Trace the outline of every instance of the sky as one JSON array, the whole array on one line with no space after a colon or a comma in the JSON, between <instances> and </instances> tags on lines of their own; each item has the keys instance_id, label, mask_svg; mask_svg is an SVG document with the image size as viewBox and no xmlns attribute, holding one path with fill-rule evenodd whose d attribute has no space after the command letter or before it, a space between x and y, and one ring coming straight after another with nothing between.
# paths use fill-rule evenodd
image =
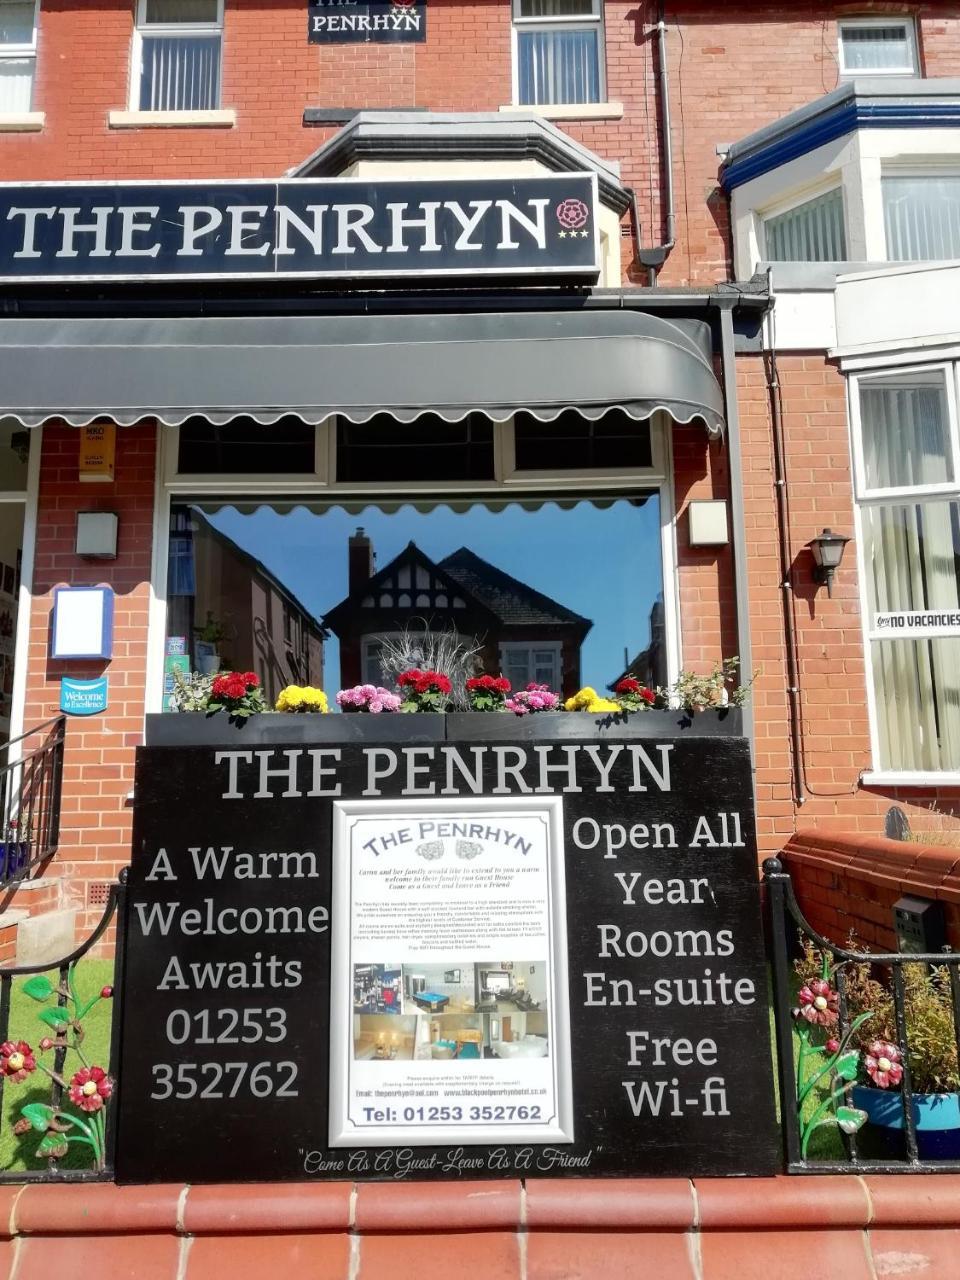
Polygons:
<instances>
[{"instance_id":1,"label":"sky","mask_svg":"<svg viewBox=\"0 0 960 1280\"><path fill-rule=\"evenodd\" d=\"M623 670L625 649L631 659L649 643L649 613L662 587L659 503L656 493L640 504L621 498L602 508L584 500L567 510L550 501L532 511L515 502L496 512L476 503L466 511L455 511L445 504L421 511L408 503L390 512L371 505L360 511L334 506L311 508L300 506L281 514L264 505L249 513L232 507L202 507L212 524L267 566L317 618L347 596L347 539L361 525L372 541L379 571L412 540L433 560L439 560L462 546L595 623L582 648L582 681L602 689ZM335 636L325 643L324 662L328 694L333 691L339 675L339 647Z\"/></svg>"}]
</instances>

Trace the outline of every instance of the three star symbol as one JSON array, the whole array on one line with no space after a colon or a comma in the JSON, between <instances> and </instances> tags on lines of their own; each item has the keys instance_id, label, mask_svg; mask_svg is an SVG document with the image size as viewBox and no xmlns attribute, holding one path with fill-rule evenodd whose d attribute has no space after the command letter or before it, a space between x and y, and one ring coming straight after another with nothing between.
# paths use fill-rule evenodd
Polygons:
<instances>
[{"instance_id":1,"label":"three star symbol","mask_svg":"<svg viewBox=\"0 0 960 1280\"><path fill-rule=\"evenodd\" d=\"M559 238L565 238L569 235L570 238L576 238L578 235L582 238L587 238L589 234L588 230L577 231L573 230L569 232L562 230L559 233Z\"/></svg>"}]
</instances>

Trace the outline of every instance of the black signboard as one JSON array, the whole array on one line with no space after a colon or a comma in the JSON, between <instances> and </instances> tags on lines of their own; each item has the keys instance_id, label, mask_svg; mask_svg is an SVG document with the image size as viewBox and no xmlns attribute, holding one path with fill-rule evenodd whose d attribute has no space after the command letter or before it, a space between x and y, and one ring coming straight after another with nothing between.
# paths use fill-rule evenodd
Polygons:
<instances>
[{"instance_id":1,"label":"black signboard","mask_svg":"<svg viewBox=\"0 0 960 1280\"><path fill-rule=\"evenodd\" d=\"M23 281L194 279L311 277L317 279L506 276L541 276L596 279L600 268L595 174L575 173L512 178L426 179L367 181L348 179L296 179L281 181L235 181L0 184L0 279Z\"/></svg>"},{"instance_id":2,"label":"black signboard","mask_svg":"<svg viewBox=\"0 0 960 1280\"><path fill-rule=\"evenodd\" d=\"M427 0L308 0L308 40L313 43L421 43L426 41L426 12Z\"/></svg>"},{"instance_id":3,"label":"black signboard","mask_svg":"<svg viewBox=\"0 0 960 1280\"><path fill-rule=\"evenodd\" d=\"M765 1174L775 1172L778 1154L747 744L735 738L626 739L535 743L321 744L149 747L138 750L133 854L125 922L127 952L119 1076L117 1178L123 1182L303 1179ZM561 816L566 888L565 990L558 992L570 1018L550 1054L570 1066L570 1124L561 1139L505 1140L502 1124L534 1115L530 1106L440 1107L415 1096L417 1086L451 1077L513 1070L513 1057L541 1053L547 1022L534 953L486 959L476 973L460 960L429 965L356 964L332 1000L350 1011L344 1026L331 1024L331 959L352 927L331 888L348 855L333 834L357 800L370 804L378 821L401 825L428 804L443 810L443 819L413 833L365 840L366 851L431 931L438 920L458 934L462 893L445 910L415 896L432 875L480 875L484 843L512 844L518 867L528 876L532 852L509 813L543 803ZM372 1124L448 1123L447 1141L387 1140L340 1146L329 1103L343 1049L352 1063L382 1061L384 1089L371 1089L364 1116ZM451 1017L448 1005L459 989L476 1002L476 1016ZM500 816L470 826L459 817L495 800ZM536 897L530 888L513 920L529 930ZM424 1043L402 1049L404 1022ZM398 1054L430 1061L395 1065Z\"/></svg>"}]
</instances>

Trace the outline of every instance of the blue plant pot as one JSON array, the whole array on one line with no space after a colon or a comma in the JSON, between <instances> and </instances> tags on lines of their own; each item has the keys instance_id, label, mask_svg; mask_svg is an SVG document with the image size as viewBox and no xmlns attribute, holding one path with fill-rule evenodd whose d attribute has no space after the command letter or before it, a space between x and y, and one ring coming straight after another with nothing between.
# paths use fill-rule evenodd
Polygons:
<instances>
[{"instance_id":1,"label":"blue plant pot","mask_svg":"<svg viewBox=\"0 0 960 1280\"><path fill-rule=\"evenodd\" d=\"M960 1159L960 1093L923 1094L913 1093L912 1106L917 1135L918 1152L921 1160ZM897 1089L883 1090L858 1084L852 1091L853 1105L867 1113L869 1124L886 1131L887 1144L895 1147L900 1155L903 1151L904 1110L902 1096Z\"/></svg>"}]
</instances>

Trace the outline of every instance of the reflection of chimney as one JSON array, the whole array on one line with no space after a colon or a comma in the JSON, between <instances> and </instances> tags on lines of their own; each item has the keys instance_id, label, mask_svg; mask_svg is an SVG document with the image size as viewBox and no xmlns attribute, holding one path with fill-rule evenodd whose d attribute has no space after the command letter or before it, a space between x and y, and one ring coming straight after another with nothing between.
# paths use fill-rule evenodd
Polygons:
<instances>
[{"instance_id":1,"label":"reflection of chimney","mask_svg":"<svg viewBox=\"0 0 960 1280\"><path fill-rule=\"evenodd\" d=\"M348 538L348 590L351 595L362 587L372 576L374 564L374 557L372 543L365 533L363 527L358 527L355 533Z\"/></svg>"}]
</instances>

